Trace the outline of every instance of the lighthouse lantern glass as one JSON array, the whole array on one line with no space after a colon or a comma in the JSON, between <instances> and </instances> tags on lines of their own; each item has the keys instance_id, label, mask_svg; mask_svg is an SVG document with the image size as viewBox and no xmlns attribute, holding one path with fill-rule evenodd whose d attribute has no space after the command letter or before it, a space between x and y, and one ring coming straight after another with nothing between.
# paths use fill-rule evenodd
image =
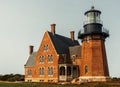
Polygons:
<instances>
[{"instance_id":1,"label":"lighthouse lantern glass","mask_svg":"<svg viewBox=\"0 0 120 87\"><path fill-rule=\"evenodd\" d=\"M86 14L86 23L85 21L86 24L93 23L101 23L100 17L100 13L96 12L90 12Z\"/></svg>"}]
</instances>

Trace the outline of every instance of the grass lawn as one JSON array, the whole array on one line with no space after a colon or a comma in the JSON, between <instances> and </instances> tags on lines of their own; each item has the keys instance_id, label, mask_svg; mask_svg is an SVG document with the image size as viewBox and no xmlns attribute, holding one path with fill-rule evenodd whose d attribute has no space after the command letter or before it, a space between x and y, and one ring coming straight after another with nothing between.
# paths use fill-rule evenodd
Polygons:
<instances>
[{"instance_id":1,"label":"grass lawn","mask_svg":"<svg viewBox=\"0 0 120 87\"><path fill-rule=\"evenodd\" d=\"M86 83L78 85L70 84L62 85L58 84L54 84L42 83L28 83L20 82L22 83L17 83L9 82L11 83L7 82L0 82L0 87L120 87L120 83L111 83L113 82L109 83Z\"/></svg>"}]
</instances>

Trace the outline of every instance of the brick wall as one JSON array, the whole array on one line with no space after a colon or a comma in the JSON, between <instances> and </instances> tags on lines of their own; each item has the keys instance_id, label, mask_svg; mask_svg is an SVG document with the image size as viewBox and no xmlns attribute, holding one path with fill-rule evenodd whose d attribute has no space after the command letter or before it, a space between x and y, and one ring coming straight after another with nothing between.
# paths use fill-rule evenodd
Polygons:
<instances>
[{"instance_id":1,"label":"brick wall","mask_svg":"<svg viewBox=\"0 0 120 87\"><path fill-rule=\"evenodd\" d=\"M44 75L40 76L38 71L36 77L38 77L45 80L46 82L50 80L50 81L55 80L57 81L58 79L58 57L59 57L56 52L52 43L50 40L50 38L48 34L48 32L46 32L44 36L39 49L37 55L35 62L36 66L35 64L36 67L34 68L38 69L42 67L43 69L44 67ZM53 75L48 75L48 67L52 68L51 67L53 68ZM44 56L44 62L40 62L40 56ZM48 61L48 56L52 56L53 60L54 61ZM44 46L48 46L47 50L44 50Z\"/></svg>"},{"instance_id":2,"label":"brick wall","mask_svg":"<svg viewBox=\"0 0 120 87\"><path fill-rule=\"evenodd\" d=\"M89 40L86 40L87 37L85 37L83 38L82 47L82 55L81 70L81 76L109 76L107 61L106 53L105 48L104 40L101 40L101 36L98 36L97 34L97 39L93 39L92 35L90 38L89 36ZM86 74L85 71L85 66L88 66L88 71Z\"/></svg>"}]
</instances>

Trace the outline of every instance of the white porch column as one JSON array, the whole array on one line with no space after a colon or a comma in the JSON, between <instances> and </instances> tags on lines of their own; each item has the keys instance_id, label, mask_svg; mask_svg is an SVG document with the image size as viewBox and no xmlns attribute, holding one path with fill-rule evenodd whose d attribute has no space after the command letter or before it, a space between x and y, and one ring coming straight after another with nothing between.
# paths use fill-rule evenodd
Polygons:
<instances>
[{"instance_id":1,"label":"white porch column","mask_svg":"<svg viewBox=\"0 0 120 87\"><path fill-rule=\"evenodd\" d=\"M67 66L63 66L65 67L65 72L66 82L67 80Z\"/></svg>"}]
</instances>

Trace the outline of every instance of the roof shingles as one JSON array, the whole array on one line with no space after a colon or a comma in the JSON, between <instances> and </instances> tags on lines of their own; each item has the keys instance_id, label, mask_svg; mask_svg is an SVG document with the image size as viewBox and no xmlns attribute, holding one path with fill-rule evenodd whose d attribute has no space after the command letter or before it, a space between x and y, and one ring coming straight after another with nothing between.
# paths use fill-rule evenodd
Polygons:
<instances>
[{"instance_id":1,"label":"roof shingles","mask_svg":"<svg viewBox=\"0 0 120 87\"><path fill-rule=\"evenodd\" d=\"M29 57L25 65L25 67L30 67L35 65L35 60L37 52L33 52Z\"/></svg>"},{"instance_id":2,"label":"roof shingles","mask_svg":"<svg viewBox=\"0 0 120 87\"><path fill-rule=\"evenodd\" d=\"M54 35L50 32L48 32L50 36L51 40L53 43L58 54L64 54L68 53L70 45L71 46L79 45L78 41L76 40L72 40L69 38L56 34Z\"/></svg>"}]
</instances>

